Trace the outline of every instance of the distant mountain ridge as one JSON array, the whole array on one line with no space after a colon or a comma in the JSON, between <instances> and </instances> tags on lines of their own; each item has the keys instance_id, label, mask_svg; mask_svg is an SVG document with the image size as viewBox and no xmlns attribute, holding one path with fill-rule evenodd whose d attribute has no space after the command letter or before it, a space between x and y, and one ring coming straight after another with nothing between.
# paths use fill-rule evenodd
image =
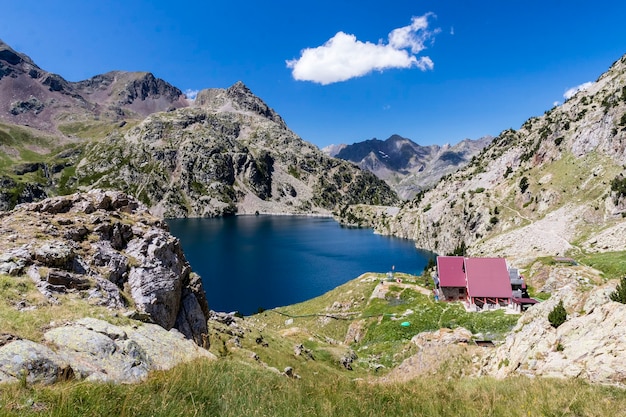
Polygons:
<instances>
[{"instance_id":1,"label":"distant mountain ridge","mask_svg":"<svg viewBox=\"0 0 626 417\"><path fill-rule=\"evenodd\" d=\"M141 119L152 113L190 106L181 90L147 72L132 72L114 71L79 82L69 82L59 75L48 72L40 68L27 56L17 52L0 40L0 121L13 124L30 126L49 133L58 133L62 126L80 121L97 119L104 121L117 121L133 119Z\"/></svg>"},{"instance_id":2,"label":"distant mountain ridge","mask_svg":"<svg viewBox=\"0 0 626 417\"><path fill-rule=\"evenodd\" d=\"M355 163L360 167L371 172L388 183L402 198L409 199L413 197L420 191L431 187L442 177L457 170L470 162L472 158L488 145L493 138L488 136L476 140L466 139L453 146L449 145L440 146L436 145L423 146L396 134L383 141L375 138L350 145L332 145L323 149L329 155Z\"/></svg>"}]
</instances>

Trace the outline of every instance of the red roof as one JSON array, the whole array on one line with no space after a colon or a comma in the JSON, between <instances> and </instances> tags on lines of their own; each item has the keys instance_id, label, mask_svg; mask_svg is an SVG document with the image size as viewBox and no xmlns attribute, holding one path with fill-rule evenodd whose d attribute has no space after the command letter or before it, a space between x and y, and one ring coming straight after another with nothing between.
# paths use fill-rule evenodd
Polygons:
<instances>
[{"instance_id":1,"label":"red roof","mask_svg":"<svg viewBox=\"0 0 626 417\"><path fill-rule=\"evenodd\" d=\"M437 268L439 279L440 287L467 287L464 266L464 258L457 256L437 256Z\"/></svg>"},{"instance_id":2,"label":"red roof","mask_svg":"<svg viewBox=\"0 0 626 417\"><path fill-rule=\"evenodd\" d=\"M464 258L467 277L468 296L473 297L512 298L512 289L506 262L504 258Z\"/></svg>"}]
</instances>

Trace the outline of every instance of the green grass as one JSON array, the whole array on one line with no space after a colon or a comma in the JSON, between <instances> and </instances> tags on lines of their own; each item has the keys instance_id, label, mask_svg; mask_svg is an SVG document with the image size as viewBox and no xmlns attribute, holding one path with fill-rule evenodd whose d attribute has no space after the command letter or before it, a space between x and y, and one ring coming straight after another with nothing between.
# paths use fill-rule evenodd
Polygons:
<instances>
[{"instance_id":1,"label":"green grass","mask_svg":"<svg viewBox=\"0 0 626 417\"><path fill-rule=\"evenodd\" d=\"M482 338L501 340L513 327L519 318L517 314L505 314L503 310L479 312L466 312L463 306L459 303L434 302L432 298L421 293L417 286L406 288L389 282L386 298L369 298L377 284L385 278L384 274L368 273L337 288L317 298L296 305L275 309L284 315L271 311L249 318L262 325L266 325L276 331L287 331L293 328L299 329L292 336L294 342L304 343L311 338L320 341L333 340L344 341L349 327L355 323L360 322L364 332L359 343L353 343L350 347L359 353L358 367L354 369L357 374L371 372L370 364L374 362L382 364L387 368L392 368L414 352L409 340L418 333L446 328L463 327L475 334L480 333ZM405 283L422 282L421 278L402 274L396 274ZM342 309L332 309L338 304L345 307ZM318 343L315 348L323 349L323 343ZM409 326L400 326L405 321L410 322ZM338 316L338 318L323 317L325 315Z\"/></svg>"},{"instance_id":2,"label":"green grass","mask_svg":"<svg viewBox=\"0 0 626 417\"><path fill-rule=\"evenodd\" d=\"M139 120L126 120L125 125L120 128L119 121L103 120L84 120L82 121L60 122L58 128L64 134L70 136L75 136L82 139L101 140L114 131L126 132L139 123Z\"/></svg>"},{"instance_id":3,"label":"green grass","mask_svg":"<svg viewBox=\"0 0 626 417\"><path fill-rule=\"evenodd\" d=\"M15 168L24 163L42 163L50 167L72 163L72 158L61 158L57 155L63 151L68 151L83 145L75 143L67 143L58 147L59 138L34 133L27 129L17 126L5 125L0 123L0 144L6 146L6 152L0 153L0 175L13 181L16 185L3 190L10 196L11 206L15 204L26 185L33 185L41 187L52 193L50 179L45 176L42 169L20 175L15 174ZM68 188L69 175L73 175L69 166L62 173L54 175L55 180L58 179L60 183L59 189L61 194L67 194L73 192L74 188Z\"/></svg>"},{"instance_id":4,"label":"green grass","mask_svg":"<svg viewBox=\"0 0 626 417\"><path fill-rule=\"evenodd\" d=\"M366 355L389 368L396 366L405 358L414 353L409 342L412 337L422 332L433 331L443 328L452 328L463 327L475 334L482 334L481 338L493 340L501 340L513 327L519 319L518 315L505 314L504 310L479 312L466 312L462 305L458 303L435 302L419 293L413 302L387 308L388 313L382 313L385 309L385 300L373 300L376 307L373 311L379 311L383 314L381 318L369 320L367 332L362 341L356 347L360 355ZM400 326L404 322L409 322L409 326ZM402 310L405 314L400 314L397 310ZM404 352L401 356L397 352Z\"/></svg>"},{"instance_id":5,"label":"green grass","mask_svg":"<svg viewBox=\"0 0 626 417\"><path fill-rule=\"evenodd\" d=\"M262 368L226 359L213 362L201 361L180 366L171 371L154 373L146 382L135 385L120 385L73 382L46 387L42 386L33 387L17 384L4 387L0 394L0 415L7 416L210 416L300 416L348 417L354 416L429 416L479 417L577 416L581 417L626 415L626 396L624 390L612 387L590 385L578 380L565 380L513 378L502 381L489 378L471 379L438 376L421 378L406 383L386 384L354 379L341 375L319 375L298 380L289 379Z\"/></svg>"},{"instance_id":6,"label":"green grass","mask_svg":"<svg viewBox=\"0 0 626 417\"><path fill-rule=\"evenodd\" d=\"M56 297L62 302L58 305L51 304L38 292L30 278L26 277L16 277L0 275L0 334L7 333L38 342L42 340L45 331L53 321L59 323L78 319L84 317L97 317L115 324L129 324L130 320L123 317L114 317L111 311L103 307L93 306L73 294L60 294ZM19 309L21 302L28 309L23 310Z\"/></svg>"},{"instance_id":7,"label":"green grass","mask_svg":"<svg viewBox=\"0 0 626 417\"><path fill-rule=\"evenodd\" d=\"M626 251L622 251L618 252L610 252L587 254L582 256L577 259L579 263L592 267L601 271L606 279L617 279L626 276Z\"/></svg>"}]
</instances>

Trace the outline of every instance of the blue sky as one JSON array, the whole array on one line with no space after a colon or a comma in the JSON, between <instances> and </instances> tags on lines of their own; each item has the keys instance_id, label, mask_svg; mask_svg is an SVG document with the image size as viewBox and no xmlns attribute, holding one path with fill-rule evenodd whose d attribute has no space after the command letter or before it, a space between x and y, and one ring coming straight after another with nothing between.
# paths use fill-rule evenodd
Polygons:
<instances>
[{"instance_id":1,"label":"blue sky","mask_svg":"<svg viewBox=\"0 0 626 417\"><path fill-rule=\"evenodd\" d=\"M563 102L566 90L595 80L626 52L626 2L602 0L450 1L393 0L389 2L326 0L313 2L232 0L228 1L170 1L116 0L90 2L73 0L41 0L34 2L13 1L3 5L0 20L0 37L13 48L30 56L42 68L75 82L112 70L149 71L184 91L215 87L225 88L240 80L279 113L295 133L320 147L400 134L423 145L449 143L496 134L507 128L519 128L528 117L540 115L558 102Z\"/></svg>"}]
</instances>

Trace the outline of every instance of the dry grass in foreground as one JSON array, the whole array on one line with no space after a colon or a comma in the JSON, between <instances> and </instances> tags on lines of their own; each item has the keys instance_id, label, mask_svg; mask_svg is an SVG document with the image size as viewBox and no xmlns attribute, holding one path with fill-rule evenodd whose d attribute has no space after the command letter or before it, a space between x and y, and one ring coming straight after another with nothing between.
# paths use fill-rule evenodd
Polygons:
<instances>
[{"instance_id":1,"label":"dry grass in foreground","mask_svg":"<svg viewBox=\"0 0 626 417\"><path fill-rule=\"evenodd\" d=\"M508 417L551 416L601 417L626 415L626 391L613 387L591 385L579 380L562 380L517 378L505 380L434 377L416 379L406 383L390 384L368 383L341 375L320 373L316 376L295 380L234 360L226 359L211 363L198 362L181 366L168 372L154 374L148 381L137 385L94 384L83 382L72 382L48 387L19 385L3 386L0 395L0 415L5 416L217 416L341 416L444 416L465 417L504 416Z\"/></svg>"}]
</instances>

